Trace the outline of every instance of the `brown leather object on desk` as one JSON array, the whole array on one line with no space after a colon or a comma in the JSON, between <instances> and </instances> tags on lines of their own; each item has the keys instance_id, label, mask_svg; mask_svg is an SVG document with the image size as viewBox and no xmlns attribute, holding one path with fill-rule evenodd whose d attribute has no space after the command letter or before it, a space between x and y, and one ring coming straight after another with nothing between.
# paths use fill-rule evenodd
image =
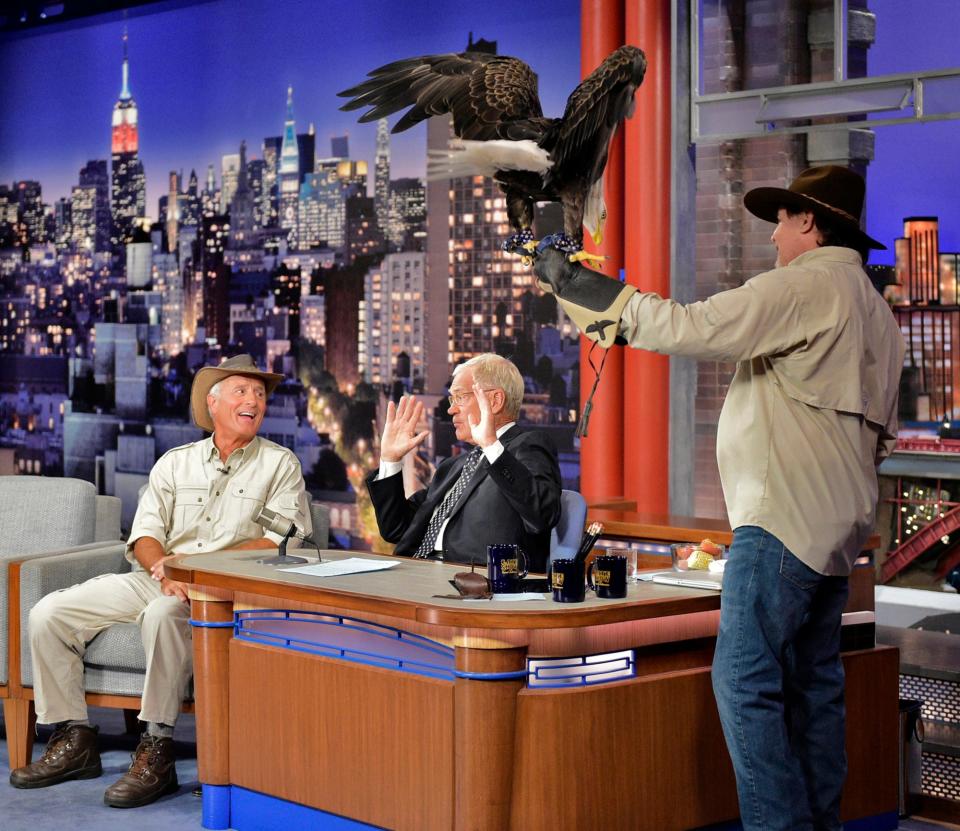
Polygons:
<instances>
[{"instance_id":1,"label":"brown leather object on desk","mask_svg":"<svg viewBox=\"0 0 960 831\"><path fill-rule=\"evenodd\" d=\"M602 537L617 537L633 540L669 543L676 542L701 542L705 537L724 545L731 545L733 533L727 520L691 517L680 515L592 508L588 508L586 524L598 521L604 525ZM880 546L880 537L875 532L868 540L864 547L865 552Z\"/></svg>"}]
</instances>

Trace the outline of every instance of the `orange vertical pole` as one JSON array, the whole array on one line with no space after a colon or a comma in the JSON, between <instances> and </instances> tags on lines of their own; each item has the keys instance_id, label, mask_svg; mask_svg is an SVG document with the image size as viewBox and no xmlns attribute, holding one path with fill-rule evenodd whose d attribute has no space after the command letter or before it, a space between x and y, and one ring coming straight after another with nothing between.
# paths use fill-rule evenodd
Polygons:
<instances>
[{"instance_id":1,"label":"orange vertical pole","mask_svg":"<svg viewBox=\"0 0 960 831\"><path fill-rule=\"evenodd\" d=\"M627 280L642 290L668 296L670 292L670 230L671 98L670 77L671 21L669 0L648 0L626 3L625 28L626 42L644 49L648 63L645 79L636 96L636 112L625 129L625 233L624 252ZM667 512L669 508L669 364L666 356L630 349L625 354L624 379L624 496L636 500L640 511Z\"/></svg>"},{"instance_id":2,"label":"orange vertical pole","mask_svg":"<svg viewBox=\"0 0 960 831\"><path fill-rule=\"evenodd\" d=\"M587 437L581 440L581 491L588 500L623 495L623 348L613 347L607 356L601 380L594 398ZM593 71L610 52L622 45L624 34L623 0L581 0L581 71L584 78ZM623 138L619 135L612 145L605 172L605 195L608 217L604 230L604 239L598 250L610 258L604 263L603 273L616 277L623 265ZM580 381L581 409L592 386L595 377L588 360L590 341L581 338ZM596 366L604 357L602 348L598 347L592 353Z\"/></svg>"}]
</instances>

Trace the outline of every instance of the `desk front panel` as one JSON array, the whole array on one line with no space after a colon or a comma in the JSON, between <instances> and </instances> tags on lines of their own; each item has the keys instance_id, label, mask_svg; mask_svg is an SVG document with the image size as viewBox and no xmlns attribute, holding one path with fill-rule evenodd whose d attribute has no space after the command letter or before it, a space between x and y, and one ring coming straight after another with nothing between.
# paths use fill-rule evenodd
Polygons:
<instances>
[{"instance_id":1,"label":"desk front panel","mask_svg":"<svg viewBox=\"0 0 960 831\"><path fill-rule=\"evenodd\" d=\"M449 682L235 640L230 647L230 775L232 784L370 824L403 831L453 828L454 766L454 687Z\"/></svg>"}]
</instances>

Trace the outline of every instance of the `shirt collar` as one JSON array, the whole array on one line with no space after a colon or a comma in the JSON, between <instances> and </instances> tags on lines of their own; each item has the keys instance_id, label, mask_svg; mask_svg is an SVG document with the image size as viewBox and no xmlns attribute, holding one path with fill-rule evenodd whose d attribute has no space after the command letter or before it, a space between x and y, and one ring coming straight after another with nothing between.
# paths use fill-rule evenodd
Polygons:
<instances>
[{"instance_id":1,"label":"shirt collar","mask_svg":"<svg viewBox=\"0 0 960 831\"><path fill-rule=\"evenodd\" d=\"M496 434L497 438L500 439L504 433L516 425L516 421L511 421L497 429Z\"/></svg>"},{"instance_id":2,"label":"shirt collar","mask_svg":"<svg viewBox=\"0 0 960 831\"><path fill-rule=\"evenodd\" d=\"M237 457L238 461L248 456L253 457L256 453L259 445L260 437L257 435L246 445L233 451L229 458ZM209 460L215 457L219 462L219 452L213 440L213 434L203 440L206 445L204 449L204 459Z\"/></svg>"},{"instance_id":3,"label":"shirt collar","mask_svg":"<svg viewBox=\"0 0 960 831\"><path fill-rule=\"evenodd\" d=\"M815 261L840 261L862 266L861 256L855 251L849 248L838 246L823 246L811 250L799 255L789 263L789 267L803 265Z\"/></svg>"}]
</instances>

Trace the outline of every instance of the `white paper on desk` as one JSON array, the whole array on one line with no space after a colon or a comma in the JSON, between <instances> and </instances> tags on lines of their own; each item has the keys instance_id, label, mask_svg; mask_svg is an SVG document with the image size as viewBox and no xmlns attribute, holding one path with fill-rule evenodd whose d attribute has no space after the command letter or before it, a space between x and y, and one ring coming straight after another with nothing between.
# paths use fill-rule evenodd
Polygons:
<instances>
[{"instance_id":1,"label":"white paper on desk","mask_svg":"<svg viewBox=\"0 0 960 831\"><path fill-rule=\"evenodd\" d=\"M535 592L521 592L519 593L499 593L493 594L491 598L464 598L464 602L479 602L502 601L510 602L525 601L544 601L548 600L548 595L543 593Z\"/></svg>"},{"instance_id":2,"label":"white paper on desk","mask_svg":"<svg viewBox=\"0 0 960 831\"><path fill-rule=\"evenodd\" d=\"M384 560L377 560L353 557L344 560L324 562L292 568L282 569L283 573L295 573L321 577L330 577L385 570L395 567L400 563Z\"/></svg>"}]
</instances>

